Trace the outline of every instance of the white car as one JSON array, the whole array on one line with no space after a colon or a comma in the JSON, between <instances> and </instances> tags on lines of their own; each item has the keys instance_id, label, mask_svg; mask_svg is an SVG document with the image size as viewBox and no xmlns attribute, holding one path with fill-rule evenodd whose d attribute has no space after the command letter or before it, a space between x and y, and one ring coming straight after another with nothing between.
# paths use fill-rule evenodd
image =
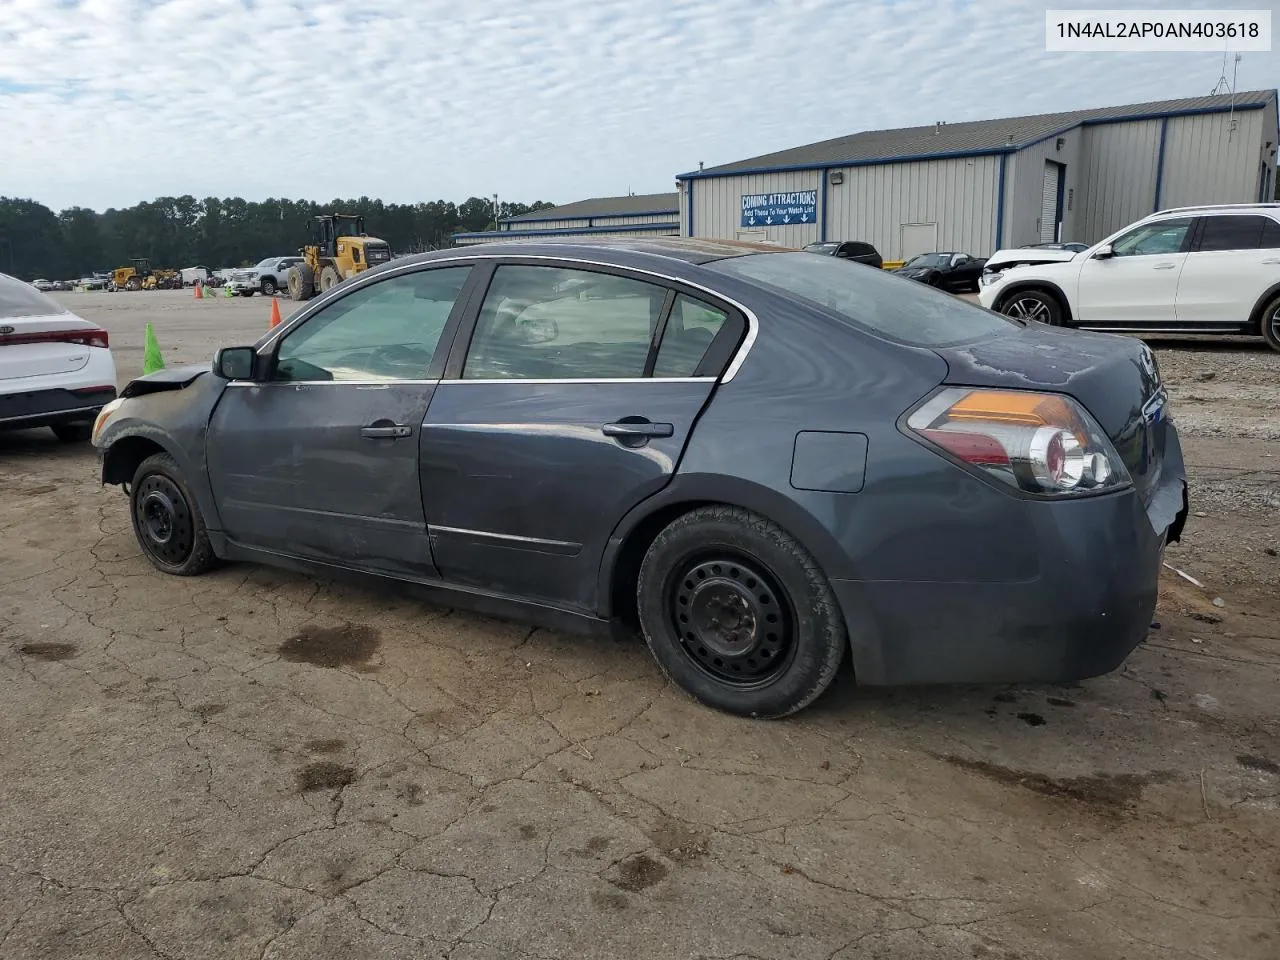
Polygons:
<instances>
[{"instance_id":1,"label":"white car","mask_svg":"<svg viewBox=\"0 0 1280 960\"><path fill-rule=\"evenodd\" d=\"M106 331L66 310L51 298L16 279L0 273L0 429L50 426L60 441L73 442L90 440L91 426L100 409L117 397L116 370Z\"/></svg>"},{"instance_id":2,"label":"white car","mask_svg":"<svg viewBox=\"0 0 1280 960\"><path fill-rule=\"evenodd\" d=\"M46 279L37 279L31 282L31 286L42 292L46 292L53 291L56 286L54 282Z\"/></svg>"},{"instance_id":3,"label":"white car","mask_svg":"<svg viewBox=\"0 0 1280 960\"><path fill-rule=\"evenodd\" d=\"M980 288L981 305L1013 317L1061 325L1126 332L1262 335L1270 346L1280 352L1280 203L1187 207L1161 211L1123 229L1065 262L1013 267Z\"/></svg>"}]
</instances>

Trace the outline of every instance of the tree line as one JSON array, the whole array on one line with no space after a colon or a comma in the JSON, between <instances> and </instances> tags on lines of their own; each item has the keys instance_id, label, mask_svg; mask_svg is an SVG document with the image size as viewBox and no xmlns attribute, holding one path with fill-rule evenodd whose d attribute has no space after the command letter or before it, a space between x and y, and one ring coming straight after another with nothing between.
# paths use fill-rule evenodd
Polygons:
<instances>
[{"instance_id":1,"label":"tree line","mask_svg":"<svg viewBox=\"0 0 1280 960\"><path fill-rule=\"evenodd\" d=\"M414 204L386 204L374 198L336 199L325 205L313 201L270 198L260 202L211 197L201 200L187 196L162 198L121 209L112 208L100 213L84 207L71 207L56 213L36 200L0 197L0 271L24 279L71 279L129 264L133 258L147 257L154 267L177 268L199 265L216 268L253 264L268 257L291 254L308 241L309 220L319 213L336 212L363 215L368 233L387 241L395 253L419 252L449 246L453 232L493 229L494 209L492 200L473 196L461 204L441 200ZM550 208L555 204L541 201L530 204L501 202L498 213L503 218Z\"/></svg>"}]
</instances>

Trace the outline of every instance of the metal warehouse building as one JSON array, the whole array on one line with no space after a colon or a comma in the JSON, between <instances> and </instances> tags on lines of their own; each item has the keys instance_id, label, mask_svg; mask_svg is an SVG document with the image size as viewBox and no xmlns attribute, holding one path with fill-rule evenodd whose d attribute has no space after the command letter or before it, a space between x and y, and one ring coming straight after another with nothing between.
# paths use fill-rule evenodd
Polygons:
<instances>
[{"instance_id":1,"label":"metal warehouse building","mask_svg":"<svg viewBox=\"0 0 1280 960\"><path fill-rule=\"evenodd\" d=\"M528 238L555 239L566 237L653 236L676 236L680 234L678 199L676 193L589 199L502 220L498 230L453 234L453 240L460 245Z\"/></svg>"},{"instance_id":2,"label":"metal warehouse building","mask_svg":"<svg viewBox=\"0 0 1280 960\"><path fill-rule=\"evenodd\" d=\"M681 235L708 238L766 240L797 246L820 240L862 240L874 244L888 261L936 250L956 250L984 256L999 248L1059 240L1091 243L1155 210L1183 205L1271 200L1276 187L1277 93L1270 90L1015 118L866 132L679 175Z\"/></svg>"}]
</instances>

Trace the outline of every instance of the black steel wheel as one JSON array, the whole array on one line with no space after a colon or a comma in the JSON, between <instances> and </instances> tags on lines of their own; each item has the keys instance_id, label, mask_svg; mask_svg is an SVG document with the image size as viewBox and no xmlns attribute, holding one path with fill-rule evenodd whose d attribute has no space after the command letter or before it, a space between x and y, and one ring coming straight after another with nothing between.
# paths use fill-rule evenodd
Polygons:
<instances>
[{"instance_id":1,"label":"black steel wheel","mask_svg":"<svg viewBox=\"0 0 1280 960\"><path fill-rule=\"evenodd\" d=\"M727 712L762 718L777 718L796 712L817 698L833 680L849 640L832 587L811 555L781 527L740 507L712 506L695 509L673 520L654 540L646 552L637 582L637 610L646 642L665 673L698 701Z\"/></svg>"},{"instance_id":2,"label":"black steel wheel","mask_svg":"<svg viewBox=\"0 0 1280 960\"><path fill-rule=\"evenodd\" d=\"M169 454L157 454L142 462L135 473L130 492L132 521L135 535L144 552L155 567L163 572L183 576L197 575L211 568L216 562L201 514L183 479L176 463Z\"/></svg>"},{"instance_id":3,"label":"black steel wheel","mask_svg":"<svg viewBox=\"0 0 1280 960\"><path fill-rule=\"evenodd\" d=\"M1050 325L1062 325L1062 309L1055 297L1043 291L1031 289L1015 292L1007 296L1000 304L999 312L1012 318L1028 322L1038 322Z\"/></svg>"},{"instance_id":4,"label":"black steel wheel","mask_svg":"<svg viewBox=\"0 0 1280 960\"><path fill-rule=\"evenodd\" d=\"M786 668L793 647L794 615L786 596L755 560L721 550L690 562L672 578L667 610L685 654L717 681L748 687L768 682Z\"/></svg>"},{"instance_id":5,"label":"black steel wheel","mask_svg":"<svg viewBox=\"0 0 1280 960\"><path fill-rule=\"evenodd\" d=\"M1280 296L1268 303L1264 309L1261 318L1261 333L1267 343L1273 350L1280 351Z\"/></svg>"}]
</instances>

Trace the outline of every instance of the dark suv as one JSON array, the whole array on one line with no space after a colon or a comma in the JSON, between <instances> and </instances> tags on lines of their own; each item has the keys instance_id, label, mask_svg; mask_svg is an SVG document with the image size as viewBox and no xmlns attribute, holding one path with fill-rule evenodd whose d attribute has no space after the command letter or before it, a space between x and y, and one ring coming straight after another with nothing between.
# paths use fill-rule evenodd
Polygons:
<instances>
[{"instance_id":1,"label":"dark suv","mask_svg":"<svg viewBox=\"0 0 1280 960\"><path fill-rule=\"evenodd\" d=\"M883 262L881 255L871 244L858 241L834 241L813 243L802 248L807 252L847 259L877 268L882 268Z\"/></svg>"}]
</instances>

